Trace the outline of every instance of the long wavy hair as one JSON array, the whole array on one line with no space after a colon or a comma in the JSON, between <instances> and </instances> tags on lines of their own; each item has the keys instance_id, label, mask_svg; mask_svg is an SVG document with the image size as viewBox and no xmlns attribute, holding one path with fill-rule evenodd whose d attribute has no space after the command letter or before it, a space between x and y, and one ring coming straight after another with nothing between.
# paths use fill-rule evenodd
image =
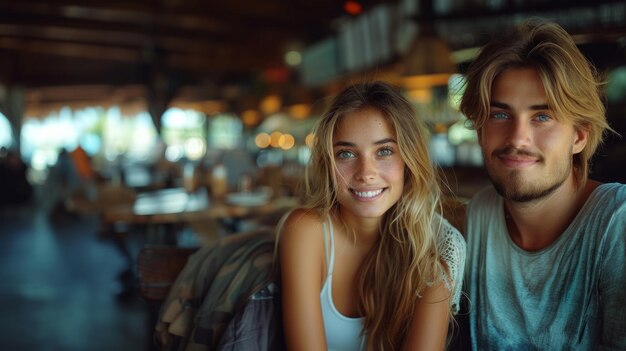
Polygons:
<instances>
[{"instance_id":1,"label":"long wavy hair","mask_svg":"<svg viewBox=\"0 0 626 351\"><path fill-rule=\"evenodd\" d=\"M368 82L350 86L336 97L315 128L315 139L305 181L306 193L305 207L315 209L324 217L330 215L341 221L337 213L338 205L336 190L338 181L335 177L335 164L333 150L333 136L339 121L347 114L366 108L375 108L389 121L394 130L400 154L405 164L404 191L398 202L387 211L381 223L379 241L365 259L358 274L359 311L364 317L364 332L367 338L367 350L397 350L401 346L410 323L417 300L427 284L435 281L442 274L443 268L437 246L438 221L434 217L440 210L440 190L437 174L430 160L428 150L428 132L423 121L418 118L410 103L393 87L383 82Z\"/></svg>"},{"instance_id":2,"label":"long wavy hair","mask_svg":"<svg viewBox=\"0 0 626 351\"><path fill-rule=\"evenodd\" d=\"M493 83L500 73L508 69L529 67L536 69L541 79L547 96L549 107L555 111L557 120L572 122L577 129L586 129L589 134L585 148L578 154L573 155L573 162L576 178L580 184L584 183L588 176L590 160L603 139L603 135L606 130L611 130L606 120L601 85L597 72L580 51L571 37L562 27L557 24L536 19L531 19L512 28L483 47L478 56L468 70L465 91L459 108L471 122L474 128L481 129L489 115L490 100Z\"/></svg>"}]
</instances>

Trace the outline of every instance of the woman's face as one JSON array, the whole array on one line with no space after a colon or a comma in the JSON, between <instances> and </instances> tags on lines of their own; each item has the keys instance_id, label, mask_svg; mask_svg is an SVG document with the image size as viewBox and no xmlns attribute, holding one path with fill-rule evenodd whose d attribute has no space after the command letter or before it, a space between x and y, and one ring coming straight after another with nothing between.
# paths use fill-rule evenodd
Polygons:
<instances>
[{"instance_id":1,"label":"woman's face","mask_svg":"<svg viewBox=\"0 0 626 351\"><path fill-rule=\"evenodd\" d=\"M343 211L347 211L354 216L365 218L379 218L400 199L403 191L405 164L400 154L393 126L378 109L366 108L344 115L338 122L333 138L333 151L335 166L336 189L338 201Z\"/></svg>"}]
</instances>

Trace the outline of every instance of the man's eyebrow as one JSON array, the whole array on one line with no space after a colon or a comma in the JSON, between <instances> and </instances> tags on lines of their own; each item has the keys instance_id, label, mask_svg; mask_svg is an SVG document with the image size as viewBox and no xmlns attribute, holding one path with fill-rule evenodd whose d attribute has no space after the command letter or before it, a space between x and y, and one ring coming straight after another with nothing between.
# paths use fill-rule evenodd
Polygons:
<instances>
[{"instance_id":1,"label":"man's eyebrow","mask_svg":"<svg viewBox=\"0 0 626 351\"><path fill-rule=\"evenodd\" d=\"M509 105L508 104L496 101L491 101L490 104L491 107L495 107L507 110L511 109ZM531 105L530 108L532 110L546 110L550 109L548 104L540 104L538 105Z\"/></svg>"},{"instance_id":2,"label":"man's eyebrow","mask_svg":"<svg viewBox=\"0 0 626 351\"><path fill-rule=\"evenodd\" d=\"M532 105L531 104L530 109L535 110L546 110L550 109L548 104L542 104L538 105Z\"/></svg>"},{"instance_id":3,"label":"man's eyebrow","mask_svg":"<svg viewBox=\"0 0 626 351\"><path fill-rule=\"evenodd\" d=\"M495 101L490 101L490 105L491 107L495 107L507 110L510 109L510 106L507 104Z\"/></svg>"},{"instance_id":4,"label":"man's eyebrow","mask_svg":"<svg viewBox=\"0 0 626 351\"><path fill-rule=\"evenodd\" d=\"M333 144L334 147L342 146L347 147L355 147L356 145L357 144L351 142L345 141L338 141ZM397 143L395 139L391 138L385 138L376 141L372 144L379 145L389 143Z\"/></svg>"}]
</instances>

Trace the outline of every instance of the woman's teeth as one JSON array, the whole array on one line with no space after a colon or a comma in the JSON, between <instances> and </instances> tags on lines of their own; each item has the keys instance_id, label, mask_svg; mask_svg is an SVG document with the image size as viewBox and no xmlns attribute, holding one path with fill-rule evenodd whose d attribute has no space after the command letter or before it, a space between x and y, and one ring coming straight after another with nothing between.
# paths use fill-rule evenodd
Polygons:
<instances>
[{"instance_id":1,"label":"woman's teeth","mask_svg":"<svg viewBox=\"0 0 626 351\"><path fill-rule=\"evenodd\" d=\"M354 190L352 190L353 193L358 196L364 198L371 198L376 196L383 192L384 189L378 189L380 190L368 191L362 192Z\"/></svg>"}]
</instances>

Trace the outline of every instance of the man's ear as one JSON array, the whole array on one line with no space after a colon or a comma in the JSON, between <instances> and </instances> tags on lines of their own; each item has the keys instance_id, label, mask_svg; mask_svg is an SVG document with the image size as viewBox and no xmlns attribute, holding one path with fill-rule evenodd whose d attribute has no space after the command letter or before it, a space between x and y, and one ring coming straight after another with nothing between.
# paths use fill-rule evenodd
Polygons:
<instances>
[{"instance_id":1,"label":"man's ear","mask_svg":"<svg viewBox=\"0 0 626 351\"><path fill-rule=\"evenodd\" d=\"M588 140L589 132L589 127L586 125L581 126L575 127L575 131L573 145L573 154L577 154L581 152L585 147Z\"/></svg>"},{"instance_id":2,"label":"man's ear","mask_svg":"<svg viewBox=\"0 0 626 351\"><path fill-rule=\"evenodd\" d=\"M478 143L482 148L482 128L476 128L477 138Z\"/></svg>"}]
</instances>

